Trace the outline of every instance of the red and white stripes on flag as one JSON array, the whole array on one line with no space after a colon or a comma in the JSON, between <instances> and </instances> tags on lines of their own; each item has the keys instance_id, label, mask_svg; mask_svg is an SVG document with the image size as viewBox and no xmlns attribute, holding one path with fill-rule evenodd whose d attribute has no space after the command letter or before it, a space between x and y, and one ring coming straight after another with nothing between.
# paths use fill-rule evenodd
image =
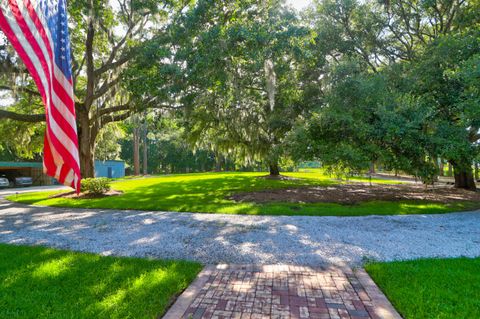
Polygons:
<instances>
[{"instance_id":1,"label":"red and white stripes on flag","mask_svg":"<svg viewBox=\"0 0 480 319\"><path fill-rule=\"evenodd\" d=\"M37 86L45 106L46 116L46 129L44 141L44 172L48 175L56 178L60 183L75 188L79 193L81 180L77 131L70 59L70 48L67 21L66 5L65 0L1 0L0 9L0 27L3 31L25 64Z\"/></svg>"}]
</instances>

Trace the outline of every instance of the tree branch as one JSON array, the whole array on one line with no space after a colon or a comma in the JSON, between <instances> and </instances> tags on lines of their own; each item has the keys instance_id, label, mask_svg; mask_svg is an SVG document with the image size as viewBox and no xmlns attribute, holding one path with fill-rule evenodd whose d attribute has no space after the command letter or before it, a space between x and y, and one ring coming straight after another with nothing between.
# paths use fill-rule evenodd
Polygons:
<instances>
[{"instance_id":1,"label":"tree branch","mask_svg":"<svg viewBox=\"0 0 480 319\"><path fill-rule=\"evenodd\" d=\"M127 112L113 116L104 116L100 119L101 123L100 127L102 127L106 124L125 120L132 115L132 112Z\"/></svg>"},{"instance_id":2,"label":"tree branch","mask_svg":"<svg viewBox=\"0 0 480 319\"><path fill-rule=\"evenodd\" d=\"M96 92L94 95L94 100L97 99L102 96L109 91L109 89L116 85L120 82L120 77L118 77L113 80L109 82L106 79L105 81L102 85Z\"/></svg>"},{"instance_id":3,"label":"tree branch","mask_svg":"<svg viewBox=\"0 0 480 319\"><path fill-rule=\"evenodd\" d=\"M87 34L85 46L86 54L86 68L87 76L86 97L84 105L88 111L94 99L95 79L93 51L94 33L95 35L94 22L94 13L93 2L94 1L90 0L90 17L89 17Z\"/></svg>"},{"instance_id":4,"label":"tree branch","mask_svg":"<svg viewBox=\"0 0 480 319\"><path fill-rule=\"evenodd\" d=\"M100 109L99 108L98 115L98 116L102 116L106 115L110 113L126 110L127 110L131 107L130 106L127 102L127 104L119 105L117 106Z\"/></svg>"},{"instance_id":5,"label":"tree branch","mask_svg":"<svg viewBox=\"0 0 480 319\"><path fill-rule=\"evenodd\" d=\"M133 50L132 50L127 53L126 53L121 57L114 62L108 63L103 65L94 71L95 76L96 75L100 75L110 70L118 67L124 64L133 57L134 54Z\"/></svg>"},{"instance_id":6,"label":"tree branch","mask_svg":"<svg viewBox=\"0 0 480 319\"><path fill-rule=\"evenodd\" d=\"M21 91L27 93L31 95L40 96L40 94L38 91L29 89L30 88L24 87L14 88L4 85L0 85L0 90L19 91Z\"/></svg>"},{"instance_id":7,"label":"tree branch","mask_svg":"<svg viewBox=\"0 0 480 319\"><path fill-rule=\"evenodd\" d=\"M34 123L41 122L45 121L46 114L22 114L4 110L0 110L0 120L5 119L9 119L17 121Z\"/></svg>"}]
</instances>

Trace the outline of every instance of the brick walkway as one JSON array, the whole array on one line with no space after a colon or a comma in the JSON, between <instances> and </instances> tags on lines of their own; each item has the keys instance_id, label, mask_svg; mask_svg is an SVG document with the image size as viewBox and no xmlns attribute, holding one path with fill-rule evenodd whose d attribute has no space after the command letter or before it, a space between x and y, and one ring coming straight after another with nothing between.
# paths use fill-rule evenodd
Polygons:
<instances>
[{"instance_id":1,"label":"brick walkway","mask_svg":"<svg viewBox=\"0 0 480 319\"><path fill-rule=\"evenodd\" d=\"M353 271L348 268L329 267L317 269L306 267L277 265L273 266L235 265L207 266L200 274L196 281L183 293L165 316L164 319L237 318L246 318L250 319L263 318L306 318L327 319L348 318L352 319L381 318L401 318L363 269Z\"/></svg>"}]
</instances>

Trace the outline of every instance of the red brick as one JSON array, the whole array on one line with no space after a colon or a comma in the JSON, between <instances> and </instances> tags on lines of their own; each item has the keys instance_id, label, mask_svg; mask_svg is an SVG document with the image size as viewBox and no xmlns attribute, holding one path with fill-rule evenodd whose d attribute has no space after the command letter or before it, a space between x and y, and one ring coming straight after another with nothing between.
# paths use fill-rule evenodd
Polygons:
<instances>
[{"instance_id":1,"label":"red brick","mask_svg":"<svg viewBox=\"0 0 480 319\"><path fill-rule=\"evenodd\" d=\"M355 274L349 272L345 275L341 270L331 266L325 270L312 270L306 267L291 267L281 268L277 266L266 267L268 272L261 272L262 267L258 267L256 271L245 271L246 267L239 270L235 267L228 270L219 270L209 277L205 285L193 300L182 318L236 318L240 319L271 318L296 318L303 319L302 317L314 319L340 319L344 318L357 319L378 318L374 310L374 303L370 298L381 294L378 290L375 295L369 296Z\"/></svg>"}]
</instances>

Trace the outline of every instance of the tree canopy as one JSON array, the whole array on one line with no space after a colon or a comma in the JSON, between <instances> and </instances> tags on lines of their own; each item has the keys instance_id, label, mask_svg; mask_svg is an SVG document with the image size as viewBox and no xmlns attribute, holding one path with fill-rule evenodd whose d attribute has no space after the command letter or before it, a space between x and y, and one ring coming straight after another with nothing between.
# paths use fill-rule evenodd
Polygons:
<instances>
[{"instance_id":1,"label":"tree canopy","mask_svg":"<svg viewBox=\"0 0 480 319\"><path fill-rule=\"evenodd\" d=\"M318 160L324 165L349 173L365 172L375 163L420 177L427 183L434 181L444 161L454 166L456 187L475 189L473 167L480 157L480 43L479 22L480 2L476 0L395 1L317 0L303 12L297 12L280 0L255 1L251 0L144 1L126 0L110 1L76 0L69 2L75 89L83 175L93 175L93 159L138 155L138 125L124 121L134 114L141 117L144 127L143 144L152 160L147 165L151 171L203 170L218 167L220 162L239 167L261 163L277 176L284 161ZM0 89L13 101L0 109L0 131L12 138L1 143L2 156L35 158L40 152L43 112L36 90L9 46L5 44L0 47L1 70Z\"/></svg>"}]
</instances>

